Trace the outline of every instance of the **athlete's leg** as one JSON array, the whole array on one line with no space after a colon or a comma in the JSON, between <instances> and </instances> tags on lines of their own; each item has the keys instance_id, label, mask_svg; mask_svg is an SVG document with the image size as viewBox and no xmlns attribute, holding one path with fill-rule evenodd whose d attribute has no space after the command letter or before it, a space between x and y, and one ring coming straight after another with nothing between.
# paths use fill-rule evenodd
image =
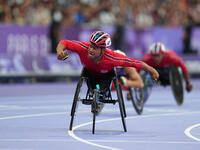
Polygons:
<instances>
[{"instance_id":1,"label":"athlete's leg","mask_svg":"<svg viewBox=\"0 0 200 150\"><path fill-rule=\"evenodd\" d=\"M156 68L157 72L158 70L159 76L159 80L161 84L161 85L165 86L170 85L169 76L169 67L166 67L162 68Z\"/></svg>"}]
</instances>

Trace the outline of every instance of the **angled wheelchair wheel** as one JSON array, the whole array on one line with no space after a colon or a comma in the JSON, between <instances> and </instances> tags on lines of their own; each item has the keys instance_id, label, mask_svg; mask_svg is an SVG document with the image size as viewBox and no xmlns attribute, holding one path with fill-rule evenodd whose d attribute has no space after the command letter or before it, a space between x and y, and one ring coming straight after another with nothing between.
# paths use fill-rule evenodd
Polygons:
<instances>
[{"instance_id":1,"label":"angled wheelchair wheel","mask_svg":"<svg viewBox=\"0 0 200 150\"><path fill-rule=\"evenodd\" d=\"M81 87L82 87L83 80L84 79L80 78L78 83L76 89L74 97L72 106L71 111L71 118L70 125L69 129L72 130L74 118L76 110L78 100Z\"/></svg>"},{"instance_id":2,"label":"angled wheelchair wheel","mask_svg":"<svg viewBox=\"0 0 200 150\"><path fill-rule=\"evenodd\" d=\"M184 92L183 87L182 76L177 67L175 66L170 66L169 73L169 78L171 86L173 93L175 99L177 104L180 105L182 105L184 100Z\"/></svg>"},{"instance_id":3,"label":"angled wheelchair wheel","mask_svg":"<svg viewBox=\"0 0 200 150\"><path fill-rule=\"evenodd\" d=\"M124 132L127 132L126 124L125 119L125 109L124 111L125 107L123 107L123 101L122 103L123 100L121 96L121 92L119 86L118 80L117 79L117 75L116 78L113 80L115 85L116 90L118 99L120 112L122 122L124 130Z\"/></svg>"},{"instance_id":4,"label":"angled wheelchair wheel","mask_svg":"<svg viewBox=\"0 0 200 150\"><path fill-rule=\"evenodd\" d=\"M129 91L131 99L133 106L135 109L137 113L138 114L140 114L138 115L142 114L144 103L144 95L143 88L129 88Z\"/></svg>"},{"instance_id":5,"label":"angled wheelchair wheel","mask_svg":"<svg viewBox=\"0 0 200 150\"><path fill-rule=\"evenodd\" d=\"M124 117L128 116L126 115L126 111L124 102L122 90L121 85L120 83L119 86L120 96L122 100L122 105L124 113Z\"/></svg>"},{"instance_id":6,"label":"angled wheelchair wheel","mask_svg":"<svg viewBox=\"0 0 200 150\"><path fill-rule=\"evenodd\" d=\"M143 106L144 105L151 94L152 88L153 88L153 84L154 84L151 78L150 74L143 70L140 72L140 75L143 81L144 85L143 89L142 87L143 93L143 104L144 102Z\"/></svg>"}]
</instances>

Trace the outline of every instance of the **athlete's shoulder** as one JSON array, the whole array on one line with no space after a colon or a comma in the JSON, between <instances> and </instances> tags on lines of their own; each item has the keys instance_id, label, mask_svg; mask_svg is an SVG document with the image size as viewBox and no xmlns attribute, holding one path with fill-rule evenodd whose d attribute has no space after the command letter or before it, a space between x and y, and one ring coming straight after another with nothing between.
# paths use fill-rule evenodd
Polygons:
<instances>
[{"instance_id":1,"label":"athlete's shoulder","mask_svg":"<svg viewBox=\"0 0 200 150\"><path fill-rule=\"evenodd\" d=\"M179 57L174 51L170 50L166 50L165 52L165 56L170 58Z\"/></svg>"},{"instance_id":2,"label":"athlete's shoulder","mask_svg":"<svg viewBox=\"0 0 200 150\"><path fill-rule=\"evenodd\" d=\"M174 51L170 50L166 50L165 53L169 55L177 55Z\"/></svg>"},{"instance_id":3,"label":"athlete's shoulder","mask_svg":"<svg viewBox=\"0 0 200 150\"><path fill-rule=\"evenodd\" d=\"M105 53L104 53L106 57L112 59L117 59L115 60L119 59L121 59L128 58L126 56L120 53L114 51L110 49L106 48Z\"/></svg>"},{"instance_id":4,"label":"athlete's shoulder","mask_svg":"<svg viewBox=\"0 0 200 150\"><path fill-rule=\"evenodd\" d=\"M181 57L177 55L174 51L169 50L167 51L166 51L165 55L165 59L169 61L170 62L181 62Z\"/></svg>"},{"instance_id":5,"label":"athlete's shoulder","mask_svg":"<svg viewBox=\"0 0 200 150\"><path fill-rule=\"evenodd\" d=\"M104 54L107 58L107 55L109 57L110 56L114 56L114 51L110 49L106 48Z\"/></svg>"},{"instance_id":6,"label":"athlete's shoulder","mask_svg":"<svg viewBox=\"0 0 200 150\"><path fill-rule=\"evenodd\" d=\"M89 47L87 46L89 46L89 42L78 41L76 40L72 40L72 42L81 46Z\"/></svg>"},{"instance_id":7,"label":"athlete's shoulder","mask_svg":"<svg viewBox=\"0 0 200 150\"><path fill-rule=\"evenodd\" d=\"M144 55L142 59L143 60L149 60L153 57L151 57L151 53L148 53Z\"/></svg>"},{"instance_id":8,"label":"athlete's shoulder","mask_svg":"<svg viewBox=\"0 0 200 150\"><path fill-rule=\"evenodd\" d=\"M105 49L105 54L113 54L114 51L108 48Z\"/></svg>"}]
</instances>

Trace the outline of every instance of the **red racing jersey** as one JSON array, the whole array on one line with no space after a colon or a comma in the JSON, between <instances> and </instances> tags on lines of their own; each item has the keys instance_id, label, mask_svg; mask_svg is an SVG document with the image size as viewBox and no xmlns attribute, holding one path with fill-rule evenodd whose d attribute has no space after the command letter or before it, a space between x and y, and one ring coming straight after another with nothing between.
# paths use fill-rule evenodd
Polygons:
<instances>
[{"instance_id":1,"label":"red racing jersey","mask_svg":"<svg viewBox=\"0 0 200 150\"><path fill-rule=\"evenodd\" d=\"M153 59L151 55L151 53L146 54L143 58L142 61L143 61L149 65L155 68L159 68L168 67L171 65L174 65L178 67L182 67L181 68L184 74L188 73L188 70L182 59L174 52L169 50L165 51L163 59L161 63L160 64L156 64Z\"/></svg>"},{"instance_id":2,"label":"red racing jersey","mask_svg":"<svg viewBox=\"0 0 200 150\"><path fill-rule=\"evenodd\" d=\"M88 48L90 44L89 42L73 41L67 40L63 40L59 42L64 45L66 50L69 50L78 54L80 58L82 64L90 73L95 74L102 75L114 69L114 67L118 66L129 67L134 67L139 70L142 68L142 61L136 60L123 55L113 51L113 50L107 48L106 47L105 52L101 60L98 64L94 62L89 58L88 53Z\"/></svg>"}]
</instances>

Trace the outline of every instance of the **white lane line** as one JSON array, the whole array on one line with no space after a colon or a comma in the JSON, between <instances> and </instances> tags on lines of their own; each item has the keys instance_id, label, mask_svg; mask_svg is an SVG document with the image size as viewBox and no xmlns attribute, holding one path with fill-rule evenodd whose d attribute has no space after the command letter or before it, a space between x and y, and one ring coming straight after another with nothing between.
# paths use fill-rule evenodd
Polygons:
<instances>
[{"instance_id":1,"label":"white lane line","mask_svg":"<svg viewBox=\"0 0 200 150\"><path fill-rule=\"evenodd\" d=\"M107 140L89 140L87 141L96 142L111 143L151 143L164 144L168 143L169 144L200 144L199 142L194 142L180 141L148 141L144 140L146 141L142 140L109 140L105 139Z\"/></svg>"},{"instance_id":2,"label":"white lane line","mask_svg":"<svg viewBox=\"0 0 200 150\"><path fill-rule=\"evenodd\" d=\"M58 105L44 106L27 106L13 105L0 105L0 111L4 111L19 110L29 110L32 109L30 110L44 109L42 110L47 109L69 109L71 108L66 106L68 105Z\"/></svg>"},{"instance_id":3,"label":"white lane line","mask_svg":"<svg viewBox=\"0 0 200 150\"><path fill-rule=\"evenodd\" d=\"M106 149L113 150L119 150L118 148L110 147L94 143L87 140L83 139L79 137L74 134L74 131L79 128L85 126L92 124L92 122L89 122L85 123L78 125L74 127L73 128L70 132L70 130L68 131L69 135L73 137L75 139L81 142L94 146ZM125 119L129 119L144 118L155 117L168 116L183 115L199 114L200 112L200 111L195 111L197 112L190 112L174 113L158 114L150 115L136 116L128 117ZM120 120L121 118L121 117L119 118L106 119L97 121L95 122L98 123L113 121Z\"/></svg>"},{"instance_id":4,"label":"white lane line","mask_svg":"<svg viewBox=\"0 0 200 150\"><path fill-rule=\"evenodd\" d=\"M79 141L90 145L106 149L111 150L122 150L117 148L116 148L102 145L91 142L85 139L83 139L79 137L74 134L74 130L79 128L83 126L86 126L93 123L91 122L86 122L88 123L81 124L74 127L71 131L69 129L68 133L70 136ZM112 119L108 119L106 120L111 120L112 122Z\"/></svg>"},{"instance_id":5,"label":"white lane line","mask_svg":"<svg viewBox=\"0 0 200 150\"><path fill-rule=\"evenodd\" d=\"M38 98L39 99L44 98L48 98L55 99L56 98L57 99L59 97L72 97L67 94L61 94L55 95L57 94L53 94L51 95L33 95L23 96L19 95L15 96L1 96L2 100L13 100L14 99L15 100L20 98L21 99L33 99Z\"/></svg>"},{"instance_id":6,"label":"white lane line","mask_svg":"<svg viewBox=\"0 0 200 150\"><path fill-rule=\"evenodd\" d=\"M0 120L12 119L23 118L37 117L46 116L53 115L57 115L66 114L66 112L57 112L55 113L44 113L38 114L24 115L15 116L1 117ZM72 135L72 136L79 141L83 141L81 142L85 143L95 146L100 147L106 149L119 150L121 149L117 149L106 146L101 145L90 142L86 140L82 139L78 137L76 138L76 137ZM83 125L91 124L91 122L89 122ZM82 110L81 112L83 112Z\"/></svg>"},{"instance_id":7,"label":"white lane line","mask_svg":"<svg viewBox=\"0 0 200 150\"><path fill-rule=\"evenodd\" d=\"M28 148L24 149L19 148L21 149L11 148L0 148L0 150L34 150L32 149L26 149Z\"/></svg>"},{"instance_id":8,"label":"white lane line","mask_svg":"<svg viewBox=\"0 0 200 150\"><path fill-rule=\"evenodd\" d=\"M9 116L4 117L0 117L0 120L14 119L23 118L38 117L46 116L55 115L61 115L71 113L69 112L55 112L51 113L43 113L37 114L23 115ZM86 109L83 109L77 112L81 113L79 114L84 113L89 113L90 112L89 109L85 108ZM113 112L113 110L111 109L104 109L104 112Z\"/></svg>"},{"instance_id":9,"label":"white lane line","mask_svg":"<svg viewBox=\"0 0 200 150\"><path fill-rule=\"evenodd\" d=\"M0 142L78 142L73 139L72 140L68 139L0 139Z\"/></svg>"},{"instance_id":10,"label":"white lane line","mask_svg":"<svg viewBox=\"0 0 200 150\"><path fill-rule=\"evenodd\" d=\"M200 138L198 138L194 136L190 133L193 128L200 127L200 124L196 124L191 126L187 128L186 128L185 132L184 130L185 135L195 140L200 142Z\"/></svg>"},{"instance_id":11,"label":"white lane line","mask_svg":"<svg viewBox=\"0 0 200 150\"><path fill-rule=\"evenodd\" d=\"M69 113L70 112L55 112L53 113L43 113L37 114L23 115L12 116L0 117L0 120L14 119L23 118L38 117L46 116L57 115L61 115ZM86 110L83 110L78 112L84 113L88 113L90 111ZM106 111L110 111L112 110L108 110Z\"/></svg>"},{"instance_id":12,"label":"white lane line","mask_svg":"<svg viewBox=\"0 0 200 150\"><path fill-rule=\"evenodd\" d=\"M43 113L37 114L23 115L12 116L2 117L0 119L1 120L14 119L23 118L38 117L44 116L57 115L66 114L66 112L55 112L53 113Z\"/></svg>"},{"instance_id":13,"label":"white lane line","mask_svg":"<svg viewBox=\"0 0 200 150\"><path fill-rule=\"evenodd\" d=\"M74 134L74 130L87 125L92 124L92 122L87 122L89 123L86 123L76 126L71 130L73 131L68 131L69 135L73 137L75 139L84 143L88 143L87 144L99 147L106 149L116 150L120 150L121 149L111 147L98 144L94 143L91 142L84 139L82 139L78 137ZM38 117L54 115L62 115L68 113L66 112L56 112L52 113L47 113L35 114L25 115L13 116L1 117L0 120L12 119L23 118ZM200 113L200 111L195 112L175 113L158 114L151 115L137 116L127 117L127 119L142 118L154 117L165 116L183 115L186 114L184 115L188 114L188 115L192 114L196 114ZM121 117L119 118L115 118L102 120L96 121L96 123L100 123L105 122L119 120L121 119ZM89 111L84 111L87 112Z\"/></svg>"},{"instance_id":14,"label":"white lane line","mask_svg":"<svg viewBox=\"0 0 200 150\"><path fill-rule=\"evenodd\" d=\"M151 143L164 144L162 143L167 144L165 143L172 144L200 144L200 142L196 142L180 141L155 141L133 140L107 140L109 139L103 140L98 140L88 139L86 140L90 142L107 143ZM77 142L77 140L71 139L0 139L0 142Z\"/></svg>"}]
</instances>

